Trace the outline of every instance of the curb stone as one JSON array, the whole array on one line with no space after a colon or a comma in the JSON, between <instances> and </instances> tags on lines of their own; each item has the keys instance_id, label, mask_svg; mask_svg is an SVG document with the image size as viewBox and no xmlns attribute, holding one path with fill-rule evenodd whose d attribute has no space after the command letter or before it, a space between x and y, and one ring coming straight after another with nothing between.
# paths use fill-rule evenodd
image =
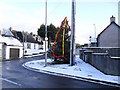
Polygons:
<instances>
[{"instance_id":1,"label":"curb stone","mask_svg":"<svg viewBox=\"0 0 120 90\"><path fill-rule=\"evenodd\" d=\"M34 71L48 74L53 75L65 77L79 80L90 82L98 84L106 85L114 87L116 87L120 88L120 84L115 83L111 82L104 81L92 79L88 78L80 77L72 75L65 74L53 72L52 71L48 71L39 69L29 67L24 64L22 66L27 69Z\"/></svg>"}]
</instances>

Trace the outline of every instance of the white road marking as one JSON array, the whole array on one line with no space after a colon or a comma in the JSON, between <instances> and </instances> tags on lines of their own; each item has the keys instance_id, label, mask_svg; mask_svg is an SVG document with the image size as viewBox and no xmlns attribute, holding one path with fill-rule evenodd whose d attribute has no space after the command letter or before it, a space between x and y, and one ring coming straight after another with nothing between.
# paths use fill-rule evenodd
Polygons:
<instances>
[{"instance_id":1,"label":"white road marking","mask_svg":"<svg viewBox=\"0 0 120 90\"><path fill-rule=\"evenodd\" d=\"M0 78L2 80L6 81L15 85L22 86L22 85L12 81L4 78Z\"/></svg>"}]
</instances>

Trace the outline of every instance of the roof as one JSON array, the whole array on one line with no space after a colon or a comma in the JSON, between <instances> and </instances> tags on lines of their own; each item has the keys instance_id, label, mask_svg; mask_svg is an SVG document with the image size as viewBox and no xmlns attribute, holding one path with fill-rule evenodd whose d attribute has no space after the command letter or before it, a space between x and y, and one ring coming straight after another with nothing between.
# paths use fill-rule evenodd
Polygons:
<instances>
[{"instance_id":1,"label":"roof","mask_svg":"<svg viewBox=\"0 0 120 90\"><path fill-rule=\"evenodd\" d=\"M15 38L16 38L21 42L23 42L23 37L22 32L18 31L12 30L12 34L13 33Z\"/></svg>"},{"instance_id":2,"label":"roof","mask_svg":"<svg viewBox=\"0 0 120 90\"><path fill-rule=\"evenodd\" d=\"M13 37L0 36L0 42L7 44L5 45L18 46L23 46L20 41Z\"/></svg>"},{"instance_id":3,"label":"roof","mask_svg":"<svg viewBox=\"0 0 120 90\"><path fill-rule=\"evenodd\" d=\"M98 36L98 37L109 27L113 24L115 24L119 29L120 27L120 26L114 22L112 22L101 32Z\"/></svg>"},{"instance_id":4,"label":"roof","mask_svg":"<svg viewBox=\"0 0 120 90\"><path fill-rule=\"evenodd\" d=\"M33 43L39 43L33 38L34 37L30 34L25 33L24 35L25 37L25 41Z\"/></svg>"},{"instance_id":5,"label":"roof","mask_svg":"<svg viewBox=\"0 0 120 90\"><path fill-rule=\"evenodd\" d=\"M8 29L4 29L1 31L1 35L6 36L14 36L10 30Z\"/></svg>"},{"instance_id":6,"label":"roof","mask_svg":"<svg viewBox=\"0 0 120 90\"><path fill-rule=\"evenodd\" d=\"M19 46L23 46L20 41L13 37L14 36L12 32L8 29L3 29L1 32L0 38L0 42L7 44L6 45Z\"/></svg>"},{"instance_id":7,"label":"roof","mask_svg":"<svg viewBox=\"0 0 120 90\"><path fill-rule=\"evenodd\" d=\"M15 37L16 38L21 42L23 42L23 39L24 41L25 42L36 43L40 44L44 44L41 42L39 42L34 39L32 35L26 32L16 31L14 30L12 31ZM24 39L22 38L24 37ZM24 35L24 36L23 36L23 35Z\"/></svg>"}]
</instances>

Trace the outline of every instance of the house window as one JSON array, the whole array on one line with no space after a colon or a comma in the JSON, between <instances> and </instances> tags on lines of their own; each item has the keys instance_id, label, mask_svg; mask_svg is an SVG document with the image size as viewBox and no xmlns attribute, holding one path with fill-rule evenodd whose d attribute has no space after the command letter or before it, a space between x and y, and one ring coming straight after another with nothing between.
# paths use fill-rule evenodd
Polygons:
<instances>
[{"instance_id":1,"label":"house window","mask_svg":"<svg viewBox=\"0 0 120 90\"><path fill-rule=\"evenodd\" d=\"M27 45L27 49L31 49L31 44L29 42Z\"/></svg>"}]
</instances>

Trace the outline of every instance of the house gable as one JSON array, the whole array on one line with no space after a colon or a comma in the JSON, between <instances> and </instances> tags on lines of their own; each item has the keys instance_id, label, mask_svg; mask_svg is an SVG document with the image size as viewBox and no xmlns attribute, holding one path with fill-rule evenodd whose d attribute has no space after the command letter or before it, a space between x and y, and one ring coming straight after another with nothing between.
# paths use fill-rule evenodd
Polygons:
<instances>
[{"instance_id":1,"label":"house gable","mask_svg":"<svg viewBox=\"0 0 120 90\"><path fill-rule=\"evenodd\" d=\"M118 30L120 31L120 26L114 22L110 23L99 35L98 33L98 37L103 33L105 32L107 28L109 28L112 24L117 25L115 26L119 28Z\"/></svg>"},{"instance_id":2,"label":"house gable","mask_svg":"<svg viewBox=\"0 0 120 90\"><path fill-rule=\"evenodd\" d=\"M118 45L120 41L119 41L118 37L119 39L120 26L115 23L116 22L111 22L110 25L109 25L99 34L97 38L99 48L100 47L117 47L120 45Z\"/></svg>"},{"instance_id":3,"label":"house gable","mask_svg":"<svg viewBox=\"0 0 120 90\"><path fill-rule=\"evenodd\" d=\"M33 35L26 32L23 32L14 30L12 31L15 37L16 38L21 42L25 42L32 43L41 44L42 46L43 42L41 41L39 41L33 37Z\"/></svg>"}]
</instances>

